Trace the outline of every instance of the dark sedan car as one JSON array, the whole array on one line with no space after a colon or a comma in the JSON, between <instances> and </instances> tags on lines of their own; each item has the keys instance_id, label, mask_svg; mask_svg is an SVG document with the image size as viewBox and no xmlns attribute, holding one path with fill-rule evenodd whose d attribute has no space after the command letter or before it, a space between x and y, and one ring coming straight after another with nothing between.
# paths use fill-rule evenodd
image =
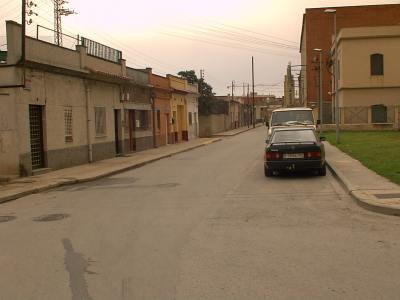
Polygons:
<instances>
[{"instance_id":1,"label":"dark sedan car","mask_svg":"<svg viewBox=\"0 0 400 300\"><path fill-rule=\"evenodd\" d=\"M325 154L324 145L320 142L325 138L318 138L314 130L310 128L280 128L275 130L270 139L266 141L267 143L265 150L264 167L265 176L269 177L273 175L275 171L296 171L313 170L317 171L320 176L326 176Z\"/></svg>"}]
</instances>

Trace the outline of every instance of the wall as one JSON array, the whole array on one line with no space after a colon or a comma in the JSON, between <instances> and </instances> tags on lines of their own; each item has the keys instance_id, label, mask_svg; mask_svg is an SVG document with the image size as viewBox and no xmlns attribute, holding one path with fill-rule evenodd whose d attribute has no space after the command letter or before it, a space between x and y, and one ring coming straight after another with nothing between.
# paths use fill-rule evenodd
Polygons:
<instances>
[{"instance_id":1,"label":"wall","mask_svg":"<svg viewBox=\"0 0 400 300\"><path fill-rule=\"evenodd\" d=\"M209 137L216 133L223 132L230 129L230 119L227 115L223 114L217 114L219 115L199 116L199 136L202 137Z\"/></svg>"}]
</instances>

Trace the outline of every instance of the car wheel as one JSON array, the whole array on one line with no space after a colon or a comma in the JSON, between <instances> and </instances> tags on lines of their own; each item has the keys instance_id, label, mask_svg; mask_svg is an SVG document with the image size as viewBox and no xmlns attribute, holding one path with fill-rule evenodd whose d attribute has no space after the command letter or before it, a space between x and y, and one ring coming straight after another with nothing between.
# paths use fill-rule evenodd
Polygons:
<instances>
[{"instance_id":1,"label":"car wheel","mask_svg":"<svg viewBox=\"0 0 400 300\"><path fill-rule=\"evenodd\" d=\"M273 176L273 171L265 167L264 168L264 173L266 177L270 177Z\"/></svg>"},{"instance_id":2,"label":"car wheel","mask_svg":"<svg viewBox=\"0 0 400 300\"><path fill-rule=\"evenodd\" d=\"M318 175L321 176L326 176L326 165L324 164L322 168L318 170Z\"/></svg>"}]
</instances>

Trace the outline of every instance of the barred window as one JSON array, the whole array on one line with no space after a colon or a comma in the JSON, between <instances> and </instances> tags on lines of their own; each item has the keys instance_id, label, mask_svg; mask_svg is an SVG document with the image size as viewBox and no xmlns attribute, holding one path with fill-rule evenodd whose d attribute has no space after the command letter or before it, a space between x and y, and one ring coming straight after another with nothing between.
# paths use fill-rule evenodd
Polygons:
<instances>
[{"instance_id":1,"label":"barred window","mask_svg":"<svg viewBox=\"0 0 400 300\"><path fill-rule=\"evenodd\" d=\"M384 73L384 66L383 55L378 53L375 53L370 56L371 71L371 75L383 75Z\"/></svg>"},{"instance_id":2,"label":"barred window","mask_svg":"<svg viewBox=\"0 0 400 300\"><path fill-rule=\"evenodd\" d=\"M72 120L72 107L65 107L64 110L64 116L65 134L65 142L72 142L73 140Z\"/></svg>"},{"instance_id":3,"label":"barred window","mask_svg":"<svg viewBox=\"0 0 400 300\"><path fill-rule=\"evenodd\" d=\"M141 130L145 130L152 127L150 125L151 119L151 111L143 110L135 110L135 117L136 125L136 129Z\"/></svg>"},{"instance_id":4,"label":"barred window","mask_svg":"<svg viewBox=\"0 0 400 300\"><path fill-rule=\"evenodd\" d=\"M105 107L95 107L95 128L96 136L100 137L101 136L105 136L106 134L106 111Z\"/></svg>"},{"instance_id":5,"label":"barred window","mask_svg":"<svg viewBox=\"0 0 400 300\"><path fill-rule=\"evenodd\" d=\"M374 105L371 107L371 111L372 123L387 123L387 107L383 105Z\"/></svg>"}]
</instances>

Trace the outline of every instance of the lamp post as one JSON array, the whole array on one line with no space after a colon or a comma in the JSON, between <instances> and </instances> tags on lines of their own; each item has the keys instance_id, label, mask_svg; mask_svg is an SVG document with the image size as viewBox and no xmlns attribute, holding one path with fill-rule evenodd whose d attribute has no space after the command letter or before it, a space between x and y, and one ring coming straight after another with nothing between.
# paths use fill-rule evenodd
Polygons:
<instances>
[{"instance_id":1,"label":"lamp post","mask_svg":"<svg viewBox=\"0 0 400 300\"><path fill-rule=\"evenodd\" d=\"M318 48L313 49L313 50L319 53L319 111L320 129L320 133L322 132L323 116L323 84L322 61L322 49Z\"/></svg>"},{"instance_id":2,"label":"lamp post","mask_svg":"<svg viewBox=\"0 0 400 300\"><path fill-rule=\"evenodd\" d=\"M336 9L325 9L324 12L326 13L333 14L334 20L334 70L335 88L334 92L335 102L335 113L336 135L336 143L339 144L340 142L339 119L340 117L339 114L339 110L338 89L338 63L337 42L337 32L336 13Z\"/></svg>"}]
</instances>

